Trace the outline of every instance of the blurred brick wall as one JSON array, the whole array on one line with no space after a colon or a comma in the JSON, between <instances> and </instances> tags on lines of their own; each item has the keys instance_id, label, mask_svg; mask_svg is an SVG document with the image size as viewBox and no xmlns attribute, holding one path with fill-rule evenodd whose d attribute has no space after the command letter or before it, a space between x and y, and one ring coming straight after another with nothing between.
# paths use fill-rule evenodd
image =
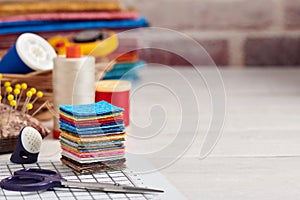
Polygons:
<instances>
[{"instance_id":1,"label":"blurred brick wall","mask_svg":"<svg viewBox=\"0 0 300 200\"><path fill-rule=\"evenodd\" d=\"M168 28L182 32L193 38L205 47L218 66L273 66L300 65L300 0L123 0L129 5L135 5L140 11L144 15L148 18L152 26ZM156 51L144 50L141 53L144 58L150 62L159 60L166 64L175 65L183 65L188 63L185 60L177 56L167 52ZM163 43L174 42L181 46L183 41L175 41L162 39L158 36L154 39Z\"/></svg>"}]
</instances>

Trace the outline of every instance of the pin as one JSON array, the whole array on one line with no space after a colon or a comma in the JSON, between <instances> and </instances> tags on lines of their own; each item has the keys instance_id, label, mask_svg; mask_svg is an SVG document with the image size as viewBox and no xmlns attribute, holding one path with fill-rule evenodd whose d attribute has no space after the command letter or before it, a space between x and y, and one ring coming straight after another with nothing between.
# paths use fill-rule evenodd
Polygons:
<instances>
[{"instance_id":1,"label":"pin","mask_svg":"<svg viewBox=\"0 0 300 200\"><path fill-rule=\"evenodd\" d=\"M13 90L14 89L10 86L8 86L7 88L6 86L6 91L7 93L11 93Z\"/></svg>"},{"instance_id":2,"label":"pin","mask_svg":"<svg viewBox=\"0 0 300 200\"><path fill-rule=\"evenodd\" d=\"M33 95L31 91L27 91L26 93L26 97L27 96L22 108L22 112L25 113L27 104L28 104L32 96Z\"/></svg>"},{"instance_id":3,"label":"pin","mask_svg":"<svg viewBox=\"0 0 300 200\"><path fill-rule=\"evenodd\" d=\"M15 100L18 100L18 96L20 94L20 89L16 88L14 89L14 94L15 94ZM17 104L16 104L16 106L14 107L16 111L16 108L17 108ZM18 103L16 102L16 103Z\"/></svg>"},{"instance_id":4,"label":"pin","mask_svg":"<svg viewBox=\"0 0 300 200\"><path fill-rule=\"evenodd\" d=\"M8 118L7 123L9 123L12 110L13 110L13 108L14 106L15 108L16 102L15 100L11 100L10 102L10 106L12 107L9 112L9 114ZM13 99L13 95L11 95L12 97ZM8 99L10 96L9 94ZM11 99L11 98L10 97L10 99Z\"/></svg>"},{"instance_id":5,"label":"pin","mask_svg":"<svg viewBox=\"0 0 300 200\"><path fill-rule=\"evenodd\" d=\"M23 93L27 88L27 84L26 83L22 83L21 86L21 91L19 97L17 101L16 109L17 109L20 103L20 101L22 97Z\"/></svg>"},{"instance_id":6,"label":"pin","mask_svg":"<svg viewBox=\"0 0 300 200\"><path fill-rule=\"evenodd\" d=\"M6 89L5 88L4 99L3 99L3 105L6 102L6 99L5 98L7 95L10 94L13 90L11 86L6 87ZM9 82L9 85L10 85L10 82ZM7 82L6 82L7 83ZM8 84L7 84L8 85Z\"/></svg>"},{"instance_id":7,"label":"pin","mask_svg":"<svg viewBox=\"0 0 300 200\"><path fill-rule=\"evenodd\" d=\"M43 92L39 91L36 93L36 95L35 99L30 103L33 104L39 99L43 97Z\"/></svg>"},{"instance_id":8,"label":"pin","mask_svg":"<svg viewBox=\"0 0 300 200\"><path fill-rule=\"evenodd\" d=\"M46 101L38 108L37 108L31 116L34 117L42 108L46 106L51 113L52 114L54 115L53 108L50 107L52 106L48 104L50 104L48 100Z\"/></svg>"},{"instance_id":9,"label":"pin","mask_svg":"<svg viewBox=\"0 0 300 200\"><path fill-rule=\"evenodd\" d=\"M8 82L7 80L4 84L5 89L6 88L12 85L11 84L9 81Z\"/></svg>"},{"instance_id":10,"label":"pin","mask_svg":"<svg viewBox=\"0 0 300 200\"><path fill-rule=\"evenodd\" d=\"M35 93L36 95L37 90L36 92L36 88L31 88L30 90L34 96Z\"/></svg>"},{"instance_id":11,"label":"pin","mask_svg":"<svg viewBox=\"0 0 300 200\"><path fill-rule=\"evenodd\" d=\"M16 84L15 87L15 89L19 89L20 91L21 87L21 84Z\"/></svg>"},{"instance_id":12,"label":"pin","mask_svg":"<svg viewBox=\"0 0 300 200\"><path fill-rule=\"evenodd\" d=\"M21 85L21 89L24 90L26 90L28 86L27 85L26 83L22 83Z\"/></svg>"},{"instance_id":13,"label":"pin","mask_svg":"<svg viewBox=\"0 0 300 200\"><path fill-rule=\"evenodd\" d=\"M11 94L10 93L7 97L7 98L10 103L13 99L14 101L14 96Z\"/></svg>"},{"instance_id":14,"label":"pin","mask_svg":"<svg viewBox=\"0 0 300 200\"><path fill-rule=\"evenodd\" d=\"M10 102L10 106L15 107L17 102L15 101L17 100L11 100Z\"/></svg>"},{"instance_id":15,"label":"pin","mask_svg":"<svg viewBox=\"0 0 300 200\"><path fill-rule=\"evenodd\" d=\"M26 112L25 113L29 112L28 111L33 109L33 104L29 103L26 105Z\"/></svg>"}]
</instances>

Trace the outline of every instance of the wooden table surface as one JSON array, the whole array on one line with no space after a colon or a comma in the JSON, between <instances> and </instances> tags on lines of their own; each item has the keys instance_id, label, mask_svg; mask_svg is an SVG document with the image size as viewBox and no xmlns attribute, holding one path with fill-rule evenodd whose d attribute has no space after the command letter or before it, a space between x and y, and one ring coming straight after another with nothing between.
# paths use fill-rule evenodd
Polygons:
<instances>
[{"instance_id":1,"label":"wooden table surface","mask_svg":"<svg viewBox=\"0 0 300 200\"><path fill-rule=\"evenodd\" d=\"M131 94L131 125L128 129L127 144L127 153L147 157L156 167L152 169L136 169L140 170L158 170L189 199L231 199L266 199L300 199L300 80L300 69L294 68L279 69L273 68L264 69L260 68L242 69L236 68L220 69L226 93L226 99L219 98L219 102L224 102L226 106L226 114L222 134L217 144L209 156L204 159L200 159L201 146L211 122L213 108L210 95L204 81L194 68L182 67L175 68L161 67L148 67L140 72L141 79L135 82ZM41 157L59 159L59 142L49 137L43 143ZM210 68L200 68L203 73L210 74L207 78L217 78ZM7 160L10 155L1 155L0 160ZM220 120L223 116L217 116ZM175 140L181 136L181 140Z\"/></svg>"},{"instance_id":2,"label":"wooden table surface","mask_svg":"<svg viewBox=\"0 0 300 200\"><path fill-rule=\"evenodd\" d=\"M257 68L245 69L228 68L220 70L226 91L226 118L222 135L213 152L204 160L199 159L199 155L204 136L209 124L209 120L211 116L210 99L205 86L193 68L175 68L176 72L165 67L164 69L157 68L142 72L142 82L163 82L173 90L171 82L175 82L177 87L182 87L189 81L198 99L200 114L194 113L186 117L200 117L199 125L195 139L185 154L172 164L161 171L172 183L190 199L223 199L264 199L300 199L300 69L295 68L283 69L270 68L266 69ZM159 87L145 88L142 92L145 96L140 98L136 107L132 109L139 114L137 118L143 118L144 113L140 110L145 102L152 102L163 105L169 112L170 125L165 127L152 144L144 142L144 148L157 149L165 144L178 133L173 125L177 127L181 117L178 107L173 101L173 96ZM189 100L194 94L189 89L178 94L181 104L189 104ZM195 136L195 130L182 130L188 139ZM160 160L163 164L164 155L153 160ZM186 78L183 82L178 74ZM203 72L209 72L209 69L203 69ZM166 82L161 80L166 78Z\"/></svg>"}]
</instances>

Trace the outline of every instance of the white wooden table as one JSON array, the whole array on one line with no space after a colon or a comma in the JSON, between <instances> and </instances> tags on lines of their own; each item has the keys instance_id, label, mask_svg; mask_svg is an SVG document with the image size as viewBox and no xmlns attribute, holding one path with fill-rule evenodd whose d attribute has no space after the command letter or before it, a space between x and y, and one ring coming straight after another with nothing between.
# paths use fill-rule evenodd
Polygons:
<instances>
[{"instance_id":1,"label":"white wooden table","mask_svg":"<svg viewBox=\"0 0 300 200\"><path fill-rule=\"evenodd\" d=\"M246 69L230 68L221 70L226 92L226 118L223 133L213 152L204 160L199 159L200 149L210 122L212 110L209 94L202 80L191 68L149 68L141 71L141 79L134 84L131 100L132 104L131 111L132 125L128 127L127 146L127 152L133 154L141 154L161 168L160 172L190 199L244 199L300 199L300 80L300 69L294 68L281 69L271 68L266 69L256 68ZM48 137L42 145L41 158L57 159L60 157L59 142ZM178 134L184 134L190 145L180 151L183 155L164 154L164 149L175 149L182 148L179 143L170 145L170 141L175 140ZM181 115L183 109L193 110L194 105L190 98L195 98L199 107L199 113L196 109L185 116ZM199 119L198 127L182 125L182 118L189 119L192 124L195 118ZM10 155L1 155L0 160L7 160ZM201 68L209 73L209 68ZM190 83L188 88L185 79ZM156 155L152 152L163 152ZM179 93L171 93L179 90Z\"/></svg>"}]
</instances>

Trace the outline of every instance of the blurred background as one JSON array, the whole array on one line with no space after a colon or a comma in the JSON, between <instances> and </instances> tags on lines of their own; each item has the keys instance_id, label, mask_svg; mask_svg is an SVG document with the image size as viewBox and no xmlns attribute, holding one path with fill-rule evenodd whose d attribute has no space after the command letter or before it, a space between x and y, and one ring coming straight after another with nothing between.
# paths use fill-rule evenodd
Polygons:
<instances>
[{"instance_id":1,"label":"blurred background","mask_svg":"<svg viewBox=\"0 0 300 200\"><path fill-rule=\"evenodd\" d=\"M300 0L192 0L162 0L158 1L140 0L122 0L126 5L137 7L140 12L148 18L151 26L169 28L186 34L200 43L210 54L218 66L238 66L242 67L257 66L267 67L272 66L284 67L285 66L296 66L300 64ZM152 50L142 50L141 57L147 61L171 65L188 65L187 61L171 53ZM184 44L184 41L177 41L161 39L158 35L154 40L167 44L180 45ZM193 49L190 49L190 53L193 54Z\"/></svg>"},{"instance_id":2,"label":"blurred background","mask_svg":"<svg viewBox=\"0 0 300 200\"><path fill-rule=\"evenodd\" d=\"M254 0L250 1L246 0L158 0L154 1L144 0L93 0L98 7L103 2L117 2L123 7L120 12L133 10L141 17L145 16L145 22L140 18L132 17L139 21L131 25L121 27L120 24L115 25L105 24L107 26L95 26L95 28L104 28L126 30L132 28L144 27L148 21L150 26L167 28L173 30L178 31L191 37L202 45L208 52L218 66L237 66L241 67L256 66L266 67L271 66L296 66L300 65L300 58L299 54L300 48L300 0ZM151 49L144 49L139 52L140 58L145 61L170 65L190 65L185 59L169 52ZM16 38L21 32L15 31L13 35L5 33L7 26L4 22L12 18L6 19L2 17L20 15L17 6L14 13L12 7L9 14L5 7L10 1L1 0L1 26L4 32L0 35L0 48L6 50L14 43ZM171 36L167 38L161 38L160 35L152 35L151 40L176 48L185 44L185 41L175 40ZM49 32L34 31L46 38L62 32L54 29ZM16 2L27 2L23 10L30 9L25 7L34 7L31 0L19 0ZM69 29L68 33L85 29L84 25L79 29ZM76 12L85 12L92 11L81 8L77 8ZM196 57L199 55L194 55L194 49L191 48L189 54ZM72 2L81 2L86 0L77 0ZM65 20L71 18L62 18L59 20ZM16 27L19 24L9 24ZM28 28L28 32L35 29ZM199 65L203 64L199 58ZM0 56L6 53L0 52ZM31 15L31 12L24 12ZM62 13L65 9L60 9ZM89 20L97 20L92 18Z\"/></svg>"}]
</instances>

